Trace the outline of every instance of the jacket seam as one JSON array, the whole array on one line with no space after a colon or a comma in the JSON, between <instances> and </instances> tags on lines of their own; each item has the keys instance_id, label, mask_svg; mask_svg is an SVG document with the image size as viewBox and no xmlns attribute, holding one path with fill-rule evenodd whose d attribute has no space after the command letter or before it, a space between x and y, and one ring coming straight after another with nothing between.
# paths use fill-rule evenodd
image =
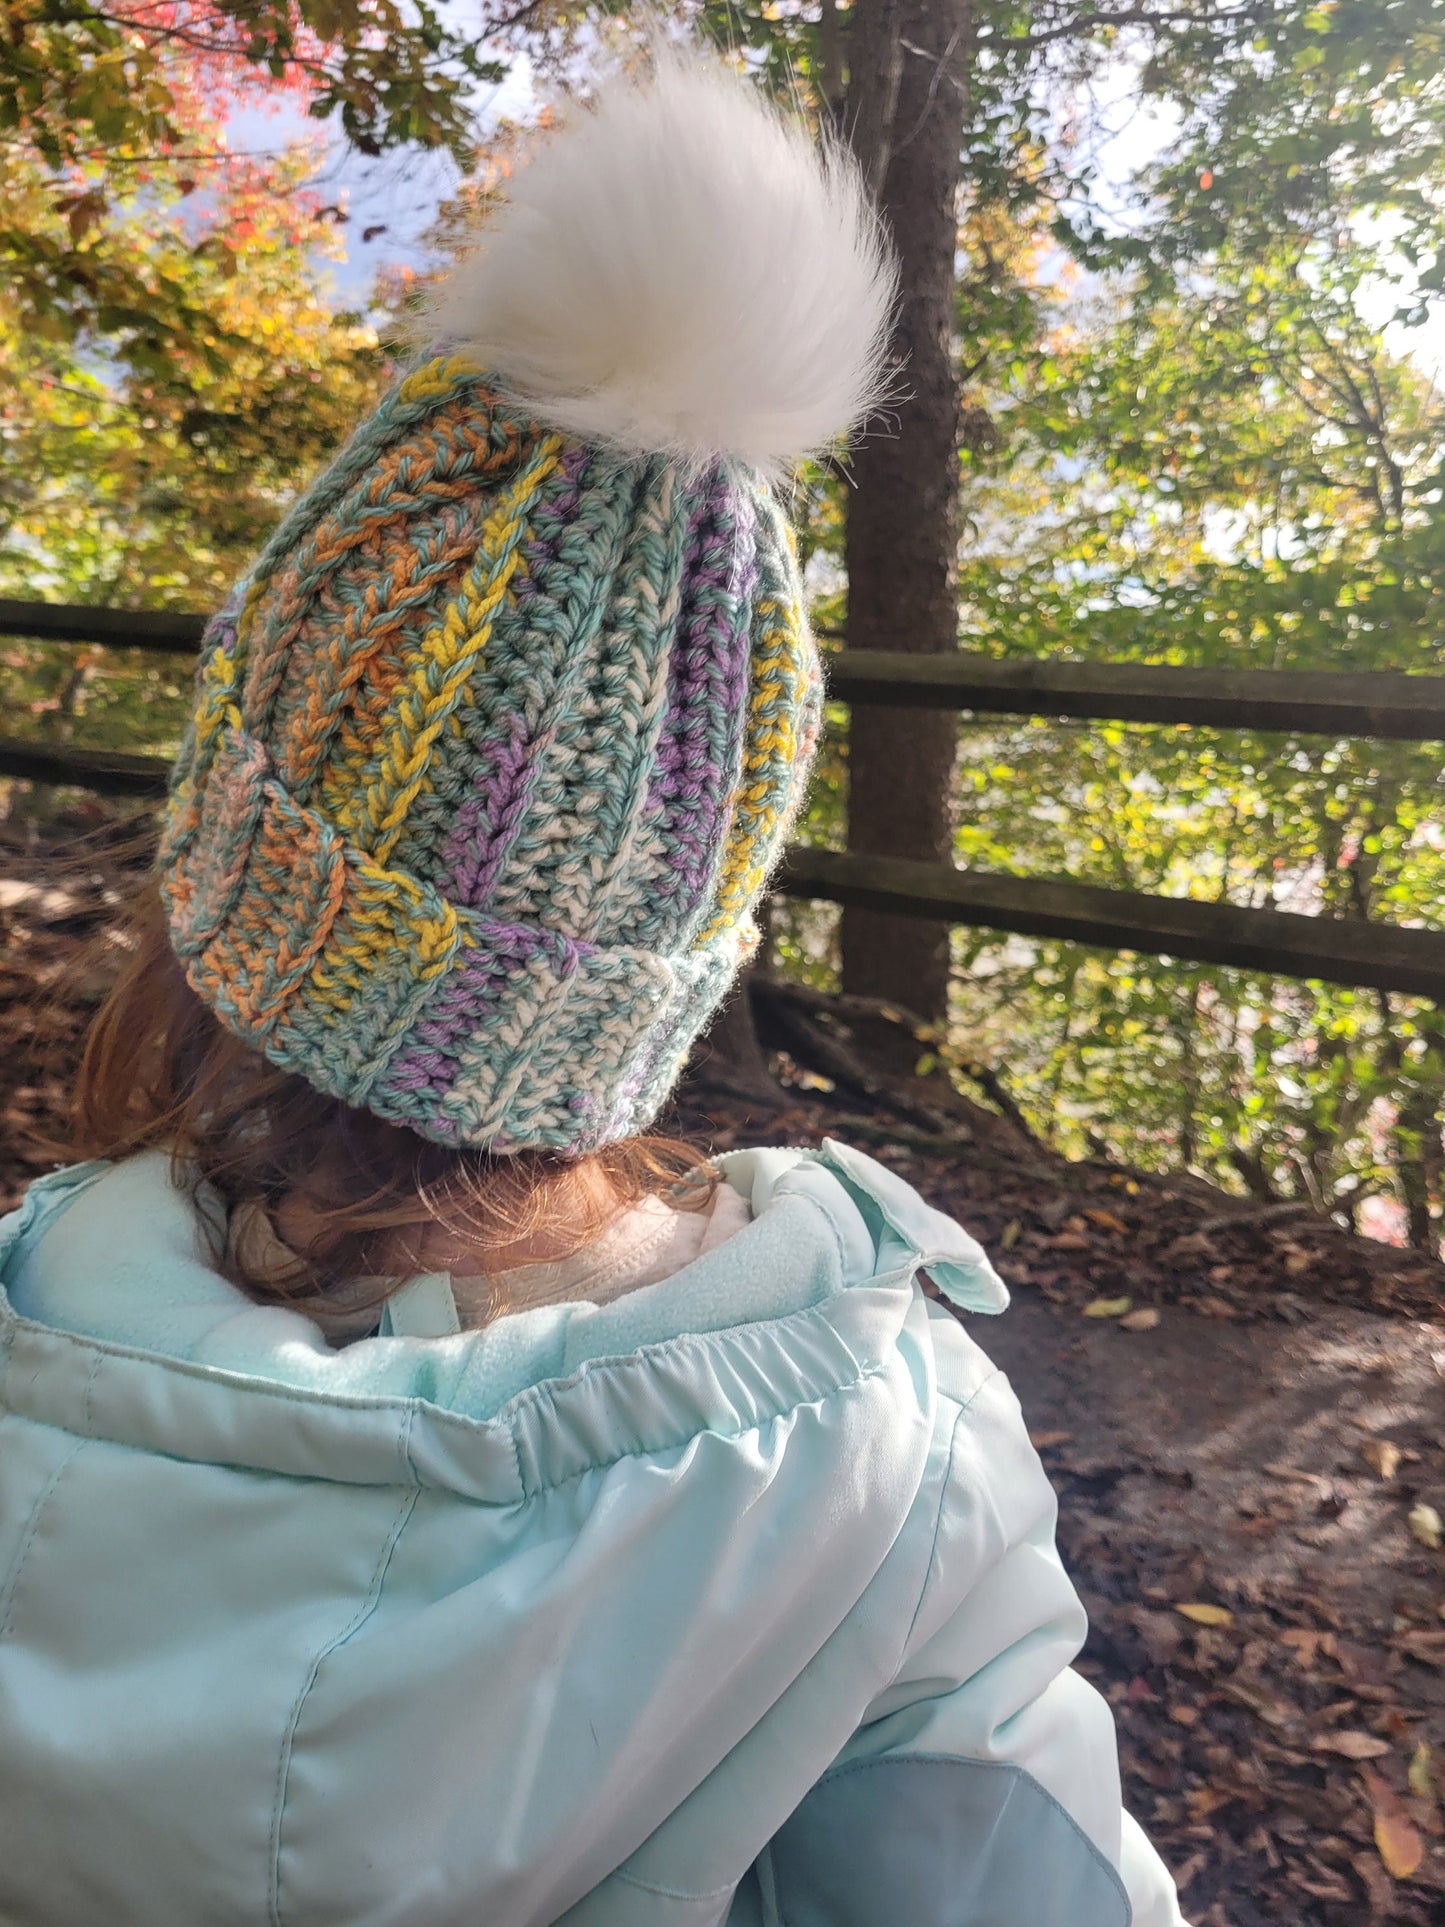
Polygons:
<instances>
[{"instance_id":1,"label":"jacket seam","mask_svg":"<svg viewBox=\"0 0 1445 1927\"><path fill-rule=\"evenodd\" d=\"M22 1575L45 1513L55 1492L81 1452L92 1440L88 1435L77 1439L50 1476L31 1509L9 1579L0 1591L4 1606L4 1617L0 1624L0 1640L6 1638L12 1629ZM84 1391L85 1406L88 1412L91 1387L99 1368L98 1359L92 1366Z\"/></svg>"},{"instance_id":2,"label":"jacket seam","mask_svg":"<svg viewBox=\"0 0 1445 1927\"><path fill-rule=\"evenodd\" d=\"M429 1423L447 1421L471 1434L495 1424L504 1433L518 1482L516 1500L522 1502L547 1492L561 1490L578 1480L632 1459L648 1459L704 1435L735 1440L758 1428L849 1391L884 1371L887 1360L870 1361L849 1378L828 1382L782 1406L766 1409L728 1429L704 1424L663 1443L640 1443L611 1457L596 1459L557 1480L528 1483L523 1473L516 1426L504 1422L472 1419L419 1399L395 1395L370 1398L343 1394L319 1394L242 1378L245 1394L305 1405L338 1406L346 1410L376 1411L401 1409L408 1430L404 1461L419 1491L426 1483L417 1471L410 1445L411 1421L424 1406ZM68 1333L62 1335L93 1353L86 1393L105 1364L112 1356L151 1362L150 1355ZM189 1366L187 1361L165 1359L159 1363L198 1380L217 1375L232 1379L242 1376L209 1368ZM26 1415L29 1421L72 1437L69 1427L59 1422ZM48 1330L11 1312L9 1325L44 1332ZM374 1489L400 1482L378 1479L363 1482ZM302 1472L280 1476L315 1477L314 1473ZM91 1434L80 1443L90 1442L96 1435ZM130 1441L114 1441L129 1447Z\"/></svg>"},{"instance_id":3,"label":"jacket seam","mask_svg":"<svg viewBox=\"0 0 1445 1927\"><path fill-rule=\"evenodd\" d=\"M855 1775L905 1763L944 1768L970 1767L1005 1773L1035 1790L1060 1817L1106 1874L1124 1907L1123 1927L1133 1927L1132 1901L1118 1869L1063 1803L1025 1767L1016 1761L980 1759L961 1754L921 1753L892 1753L865 1760L850 1762L827 1773L816 1783L813 1792L833 1783Z\"/></svg>"},{"instance_id":4,"label":"jacket seam","mask_svg":"<svg viewBox=\"0 0 1445 1927\"><path fill-rule=\"evenodd\" d=\"M662 1362L686 1347L766 1325L786 1325L797 1319L815 1322L821 1304L802 1307L775 1318L752 1320L719 1333L676 1333L632 1350L588 1359L567 1376L549 1379L523 1389L487 1418L477 1418L406 1392L361 1394L287 1385L262 1379L230 1367L203 1364L43 1324L16 1312L0 1290L0 1325L11 1347L20 1331L44 1340L60 1339L101 1361L112 1359L152 1366L198 1383L220 1383L245 1395L328 1409L399 1412L425 1406L429 1422L470 1437L493 1428L511 1429L513 1414L576 1386L594 1373L643 1359L651 1363ZM820 1385L812 1395L778 1411L777 1416L840 1388L839 1382Z\"/></svg>"},{"instance_id":5,"label":"jacket seam","mask_svg":"<svg viewBox=\"0 0 1445 1927\"><path fill-rule=\"evenodd\" d=\"M809 1192L791 1191L787 1195L800 1196L816 1210L826 1223L836 1247L841 1275L847 1274L847 1245L843 1230L828 1203ZM813 1161L837 1181L842 1182L838 1172L816 1155Z\"/></svg>"},{"instance_id":6,"label":"jacket seam","mask_svg":"<svg viewBox=\"0 0 1445 1927\"><path fill-rule=\"evenodd\" d=\"M967 1397L960 1402L950 1434L948 1458L944 1478L941 1484L928 1558L920 1591L899 1656L900 1667L911 1648L914 1634L933 1575L942 1528L944 1508L953 1479L959 1433L973 1404L994 1379L1003 1376L1001 1368L993 1367Z\"/></svg>"},{"instance_id":7,"label":"jacket seam","mask_svg":"<svg viewBox=\"0 0 1445 1927\"><path fill-rule=\"evenodd\" d=\"M656 1363L670 1361L674 1354L700 1344L711 1349L717 1341L765 1326L790 1326L795 1322L813 1324L821 1322L819 1315L827 1299L773 1317L753 1319L709 1333L677 1332L627 1351L606 1353L584 1360L565 1376L550 1378L529 1385L504 1402L490 1420L475 1420L437 1408L443 1415L472 1426L511 1422L512 1414L519 1414L574 1388L600 1372L640 1360ZM824 1396L837 1385L826 1385L816 1388L812 1398ZM840 1346L853 1356L847 1340L839 1338ZM798 1399L794 1404L811 1403L813 1399ZM778 1416L795 1407L781 1407ZM877 1276L868 1283L879 1283Z\"/></svg>"},{"instance_id":8,"label":"jacket seam","mask_svg":"<svg viewBox=\"0 0 1445 1927\"><path fill-rule=\"evenodd\" d=\"M0 1322L0 1395L3 1395L3 1387L9 1371L16 1332L16 1320L13 1316Z\"/></svg>"},{"instance_id":9,"label":"jacket seam","mask_svg":"<svg viewBox=\"0 0 1445 1927\"><path fill-rule=\"evenodd\" d=\"M270 1843L269 1896L269 1919L272 1927L283 1927L281 1900L281 1864L286 1806L289 1794L289 1777L296 1737L304 1710L325 1661L342 1648L364 1625L378 1608L385 1580L404 1531L421 1497L421 1487L415 1487L406 1495L390 1529L364 1599L349 1625L320 1649L310 1665L286 1725L278 1762ZM414 1409L406 1413L402 1455L409 1451L409 1439Z\"/></svg>"},{"instance_id":10,"label":"jacket seam","mask_svg":"<svg viewBox=\"0 0 1445 1927\"><path fill-rule=\"evenodd\" d=\"M653 1445L642 1444L617 1453L611 1457L597 1459L562 1478L525 1485L520 1496L525 1501L552 1492L558 1492L584 1478L630 1461L651 1459L666 1451L682 1448L704 1437L733 1441L800 1412L854 1390L883 1373L886 1364L879 1362L864 1366L851 1378L820 1389L811 1397L798 1399L775 1410L766 1410L752 1418L725 1429L718 1426L703 1424L676 1439Z\"/></svg>"},{"instance_id":11,"label":"jacket seam","mask_svg":"<svg viewBox=\"0 0 1445 1927\"><path fill-rule=\"evenodd\" d=\"M18 1244L37 1230L47 1231L64 1216L82 1194L116 1167L109 1160L91 1160L42 1174L29 1185L20 1203L4 1220L0 1233L0 1272L5 1268Z\"/></svg>"},{"instance_id":12,"label":"jacket seam","mask_svg":"<svg viewBox=\"0 0 1445 1927\"><path fill-rule=\"evenodd\" d=\"M628 1871L625 1866L620 1866L613 1871L613 1878L634 1889L662 1898L688 1903L701 1903L719 1900L735 1892L738 1883L735 1879L712 1889L700 1892L672 1887L648 1881Z\"/></svg>"}]
</instances>

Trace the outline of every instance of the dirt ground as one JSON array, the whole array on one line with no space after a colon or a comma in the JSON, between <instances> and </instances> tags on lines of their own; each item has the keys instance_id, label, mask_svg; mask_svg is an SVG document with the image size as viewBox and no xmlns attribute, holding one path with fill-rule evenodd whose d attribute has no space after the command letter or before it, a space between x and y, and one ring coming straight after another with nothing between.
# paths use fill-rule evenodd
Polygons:
<instances>
[{"instance_id":1,"label":"dirt ground","mask_svg":"<svg viewBox=\"0 0 1445 1927\"><path fill-rule=\"evenodd\" d=\"M969 1318L970 1332L1010 1375L1060 1499L1060 1545L1092 1620L1082 1666L1115 1706L1128 1800L1174 1870L1194 1927L1370 1927L1383 1922L1419 1927L1445 1919L1445 1552L1416 1538L1410 1516L1422 1503L1445 1515L1445 1268L1295 1216L1222 1219L1208 1193L1087 1166L1034 1177L969 1167L968 1161L874 1141L867 1147L982 1238L1012 1289L1013 1305L998 1319ZM810 1103L773 1118L713 1101L682 1120L721 1148L745 1141L803 1142L840 1131L825 1105Z\"/></svg>"},{"instance_id":2,"label":"dirt ground","mask_svg":"<svg viewBox=\"0 0 1445 1927\"><path fill-rule=\"evenodd\" d=\"M1195 1926L1426 1927L1445 1918L1445 1547L1430 1544L1445 1508L1445 1266L1363 1241L1298 1212L1246 1212L1186 1179L1167 1182L1093 1165L1030 1164L938 1145L934 1138L817 1097L765 1109L714 1094L684 1098L679 1125L713 1147L851 1136L968 1225L989 1249L1015 1295L1007 1314L970 1327L1013 1380L1060 1496L1060 1543L1092 1618L1083 1666L1116 1707L1128 1799L1179 1877L1186 1916ZM103 862L66 882L48 853L0 843L0 1209L54 1158L43 1140L58 1127L79 1035L107 976L105 962L83 961L117 877Z\"/></svg>"}]
</instances>

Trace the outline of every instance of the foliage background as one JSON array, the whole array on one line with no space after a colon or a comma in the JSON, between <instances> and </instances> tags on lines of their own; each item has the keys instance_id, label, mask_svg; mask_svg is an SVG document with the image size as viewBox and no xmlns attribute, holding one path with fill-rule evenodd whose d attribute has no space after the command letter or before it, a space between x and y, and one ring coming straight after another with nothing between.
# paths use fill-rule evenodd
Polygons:
<instances>
[{"instance_id":1,"label":"foliage background","mask_svg":"<svg viewBox=\"0 0 1445 1927\"><path fill-rule=\"evenodd\" d=\"M961 641L986 652L1264 667L1439 668L1443 406L1435 384L1445 152L1441 22L1431 0L1183 0L1166 11L983 0L975 7L958 276ZM15 0L0 51L0 595L179 609L213 605L288 498L335 446L387 377L386 322L409 293L400 269L348 309L333 271L357 237L324 165L327 141L368 153L436 148L454 155L461 184L434 237L444 253L464 207L510 162L512 130L478 123L479 87L513 67L566 80L582 71L597 41L632 30L627 6L404 6L381 0ZM954 1021L971 1054L991 1061L1038 1131L1066 1148L1197 1170L1264 1200L1302 1197L1382 1234L1438 1247L1444 1198L1445 1025L1426 1003L960 931ZM991 720L961 729L955 842L960 862L1144 890L1445 927L1439 747ZM172 659L0 644L5 728L114 746L171 748L185 708L184 667ZM817 117L846 119L846 8L828 0L679 7ZM798 494L822 628L846 627L841 476L815 471ZM824 983L836 967L829 913L792 905L774 919L779 958ZM847 716L837 713L807 835L837 842L846 819Z\"/></svg>"}]
</instances>

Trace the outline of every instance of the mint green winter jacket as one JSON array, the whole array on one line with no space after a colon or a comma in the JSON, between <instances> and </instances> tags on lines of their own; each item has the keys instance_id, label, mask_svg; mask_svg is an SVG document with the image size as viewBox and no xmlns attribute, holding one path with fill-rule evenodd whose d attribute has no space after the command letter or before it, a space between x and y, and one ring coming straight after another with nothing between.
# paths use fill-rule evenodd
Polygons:
<instances>
[{"instance_id":1,"label":"mint green winter jacket","mask_svg":"<svg viewBox=\"0 0 1445 1927\"><path fill-rule=\"evenodd\" d=\"M750 1226L669 1280L610 1303L538 1308L453 1337L373 1336L334 1350L303 1315L254 1305L215 1270L198 1213L158 1155L39 1180L0 1238L0 1921L41 1927L891 1927L1179 1927L1169 1876L1121 1807L1113 1727L1105 1703L1071 1669L1085 1619L1053 1548L1054 1501L1007 1384L954 1318L918 1290L920 1267L964 1311L1000 1311L1007 1297L977 1244L873 1160L834 1144L821 1152L745 1151L722 1165L754 1210Z\"/></svg>"}]
</instances>

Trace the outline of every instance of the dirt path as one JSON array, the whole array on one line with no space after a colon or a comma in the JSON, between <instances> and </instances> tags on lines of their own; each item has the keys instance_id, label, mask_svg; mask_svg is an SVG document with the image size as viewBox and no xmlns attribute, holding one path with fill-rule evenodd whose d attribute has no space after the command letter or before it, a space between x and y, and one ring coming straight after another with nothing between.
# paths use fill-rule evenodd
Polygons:
<instances>
[{"instance_id":1,"label":"dirt path","mask_svg":"<svg viewBox=\"0 0 1445 1927\"><path fill-rule=\"evenodd\" d=\"M1061 1543L1094 1625L1085 1664L1117 1708L1133 1805L1183 1878L1189 1918L1212 1927L1438 1921L1445 1916L1445 1862L1437 1801L1410 1792L1409 1768L1445 1760L1445 1557L1412 1538L1407 1515L1423 1497L1445 1512L1445 1327L1335 1309L1293 1326L1231 1326L1179 1312L1142 1335L1062 1312L1023 1289L999 1321L973 1321L978 1339L1012 1377L1061 1498ZM1392 1795L1420 1840L1424 1858L1412 1880L1392 1881L1373 1837L1377 1810L1393 1811ZM1179 1606L1220 1607L1227 1620L1199 1626Z\"/></svg>"}]
</instances>

